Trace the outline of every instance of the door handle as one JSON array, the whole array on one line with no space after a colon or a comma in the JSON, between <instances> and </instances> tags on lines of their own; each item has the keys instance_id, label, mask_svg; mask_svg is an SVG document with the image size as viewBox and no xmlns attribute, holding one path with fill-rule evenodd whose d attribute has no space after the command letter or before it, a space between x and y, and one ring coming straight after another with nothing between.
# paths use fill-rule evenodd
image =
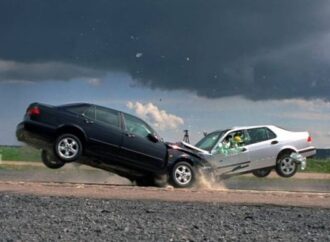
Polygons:
<instances>
[{"instance_id":1,"label":"door handle","mask_svg":"<svg viewBox=\"0 0 330 242\"><path fill-rule=\"evenodd\" d=\"M126 136L130 138L134 138L136 136L133 134L129 133L125 133Z\"/></svg>"},{"instance_id":2,"label":"door handle","mask_svg":"<svg viewBox=\"0 0 330 242\"><path fill-rule=\"evenodd\" d=\"M243 152L247 151L248 150L244 147L240 150Z\"/></svg>"},{"instance_id":3,"label":"door handle","mask_svg":"<svg viewBox=\"0 0 330 242\"><path fill-rule=\"evenodd\" d=\"M275 140L270 143L273 145L279 143L277 140Z\"/></svg>"},{"instance_id":4,"label":"door handle","mask_svg":"<svg viewBox=\"0 0 330 242\"><path fill-rule=\"evenodd\" d=\"M84 118L84 122L88 124L93 124L95 122L93 120L85 119Z\"/></svg>"}]
</instances>

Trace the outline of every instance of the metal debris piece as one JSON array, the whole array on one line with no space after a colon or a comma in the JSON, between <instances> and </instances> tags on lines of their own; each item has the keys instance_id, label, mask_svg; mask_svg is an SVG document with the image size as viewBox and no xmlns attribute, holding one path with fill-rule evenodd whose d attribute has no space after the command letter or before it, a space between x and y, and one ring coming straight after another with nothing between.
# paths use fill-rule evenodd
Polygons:
<instances>
[{"instance_id":1,"label":"metal debris piece","mask_svg":"<svg viewBox=\"0 0 330 242\"><path fill-rule=\"evenodd\" d=\"M292 159L300 164L301 164L301 170L305 170L306 166L306 157L305 157L298 153L294 152L289 156L292 158Z\"/></svg>"}]
</instances>

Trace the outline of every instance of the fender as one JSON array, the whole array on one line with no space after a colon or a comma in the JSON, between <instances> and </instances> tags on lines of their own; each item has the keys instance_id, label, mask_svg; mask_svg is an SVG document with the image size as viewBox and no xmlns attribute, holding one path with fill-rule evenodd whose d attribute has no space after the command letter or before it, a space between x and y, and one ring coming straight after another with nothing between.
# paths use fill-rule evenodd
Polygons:
<instances>
[{"instance_id":1,"label":"fender","mask_svg":"<svg viewBox=\"0 0 330 242\"><path fill-rule=\"evenodd\" d=\"M202 157L198 155L198 154L191 151L187 151L186 149L174 146L168 146L168 167L172 167L178 160L186 160L190 162L194 165L205 166L209 166L209 163Z\"/></svg>"},{"instance_id":2,"label":"fender","mask_svg":"<svg viewBox=\"0 0 330 242\"><path fill-rule=\"evenodd\" d=\"M278 152L280 153L284 150L288 149L292 150L297 153L298 153L297 149L295 147L288 145L281 147L280 151Z\"/></svg>"},{"instance_id":3,"label":"fender","mask_svg":"<svg viewBox=\"0 0 330 242\"><path fill-rule=\"evenodd\" d=\"M79 126L75 124L69 123L71 124L64 124L60 125L56 128L56 132L58 132L60 130L68 129L68 130L73 128L74 129L78 129L83 135L85 141L88 141L88 139L87 135L83 129Z\"/></svg>"}]
</instances>

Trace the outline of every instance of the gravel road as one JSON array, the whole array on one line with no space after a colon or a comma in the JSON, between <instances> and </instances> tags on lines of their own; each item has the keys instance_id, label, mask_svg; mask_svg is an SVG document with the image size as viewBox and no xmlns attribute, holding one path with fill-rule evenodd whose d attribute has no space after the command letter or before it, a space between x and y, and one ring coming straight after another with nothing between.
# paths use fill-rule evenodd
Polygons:
<instances>
[{"instance_id":1,"label":"gravel road","mask_svg":"<svg viewBox=\"0 0 330 242\"><path fill-rule=\"evenodd\" d=\"M259 206L231 205L219 203L191 203L156 201L77 198L22 195L3 192L0 195L0 241L99 241L103 240L110 241L224 241L315 241L330 241L330 209L314 208L284 207L267 205Z\"/></svg>"}]
</instances>

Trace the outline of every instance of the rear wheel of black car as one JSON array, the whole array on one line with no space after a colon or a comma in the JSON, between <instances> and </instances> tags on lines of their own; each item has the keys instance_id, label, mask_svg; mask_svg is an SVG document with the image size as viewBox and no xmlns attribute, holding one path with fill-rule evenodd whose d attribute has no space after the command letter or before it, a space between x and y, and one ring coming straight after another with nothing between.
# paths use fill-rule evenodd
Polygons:
<instances>
[{"instance_id":1,"label":"rear wheel of black car","mask_svg":"<svg viewBox=\"0 0 330 242\"><path fill-rule=\"evenodd\" d=\"M181 162L176 163L171 171L170 175L171 181L174 187L180 188L184 188L191 187L195 184L196 178L196 172L193 166L189 164L190 163L183 161L179 161Z\"/></svg>"},{"instance_id":2,"label":"rear wheel of black car","mask_svg":"<svg viewBox=\"0 0 330 242\"><path fill-rule=\"evenodd\" d=\"M65 164L65 162L61 160L60 160L54 155L52 151L44 150L42 150L41 155L42 161L46 167L53 169L57 169L63 167Z\"/></svg>"},{"instance_id":3,"label":"rear wheel of black car","mask_svg":"<svg viewBox=\"0 0 330 242\"><path fill-rule=\"evenodd\" d=\"M294 175L297 171L298 167L298 164L289 156L292 154L288 153L284 153L286 154L281 155L277 161L276 168L277 169L275 169L278 175L282 177L290 177Z\"/></svg>"},{"instance_id":4,"label":"rear wheel of black car","mask_svg":"<svg viewBox=\"0 0 330 242\"><path fill-rule=\"evenodd\" d=\"M82 153L82 144L78 137L72 134L63 134L58 137L55 143L54 149L56 154L60 160L67 162L78 160Z\"/></svg>"},{"instance_id":5,"label":"rear wheel of black car","mask_svg":"<svg viewBox=\"0 0 330 242\"><path fill-rule=\"evenodd\" d=\"M256 177L263 178L261 177L266 177L271 173L272 169L273 168L265 168L257 170L256 170L252 172L254 176L255 175Z\"/></svg>"}]
</instances>

